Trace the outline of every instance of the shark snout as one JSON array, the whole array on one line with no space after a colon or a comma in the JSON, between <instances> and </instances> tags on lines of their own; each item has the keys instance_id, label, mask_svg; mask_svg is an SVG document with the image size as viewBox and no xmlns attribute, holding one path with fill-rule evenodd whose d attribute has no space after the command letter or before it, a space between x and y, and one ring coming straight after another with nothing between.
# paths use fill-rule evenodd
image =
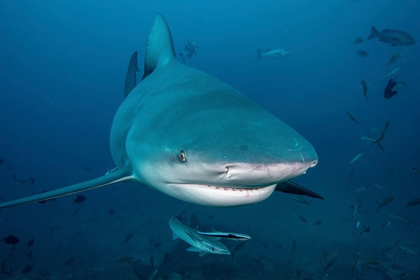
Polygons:
<instances>
[{"instance_id":1,"label":"shark snout","mask_svg":"<svg viewBox=\"0 0 420 280\"><path fill-rule=\"evenodd\" d=\"M250 164L238 163L226 164L225 169L224 180L230 185L255 186L261 186L273 184L283 181L292 179L293 178L306 173L307 169L314 167L318 162L317 158L311 161L297 162L271 163L272 164Z\"/></svg>"}]
</instances>

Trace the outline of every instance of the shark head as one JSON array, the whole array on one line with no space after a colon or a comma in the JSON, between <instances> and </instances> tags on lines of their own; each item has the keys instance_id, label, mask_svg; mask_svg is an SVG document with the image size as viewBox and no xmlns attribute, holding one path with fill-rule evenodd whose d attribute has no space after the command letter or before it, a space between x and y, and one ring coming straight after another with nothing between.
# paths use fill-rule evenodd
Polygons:
<instances>
[{"instance_id":1,"label":"shark head","mask_svg":"<svg viewBox=\"0 0 420 280\"><path fill-rule=\"evenodd\" d=\"M295 131L277 118L228 85L202 72L179 63L175 57L170 32L164 19L158 16L149 39L145 62L145 75L142 81L130 94L117 113L116 120L121 119L126 123L127 116L133 115L131 128L127 135L125 150L136 179L167 194L188 202L205 205L224 206L234 206L255 203L267 198L273 191L277 183L294 178L305 173L307 169L315 166L318 161L317 155L311 144ZM113 159L124 158L117 154Z\"/></svg>"}]
</instances>

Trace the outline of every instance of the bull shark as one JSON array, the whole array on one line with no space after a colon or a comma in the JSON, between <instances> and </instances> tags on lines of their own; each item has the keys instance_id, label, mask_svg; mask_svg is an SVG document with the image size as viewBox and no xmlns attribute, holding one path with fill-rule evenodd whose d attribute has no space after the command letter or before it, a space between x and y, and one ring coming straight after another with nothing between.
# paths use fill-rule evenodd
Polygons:
<instances>
[{"instance_id":1,"label":"bull shark","mask_svg":"<svg viewBox=\"0 0 420 280\"><path fill-rule=\"evenodd\" d=\"M193 247L188 248L187 251L194 252L199 252L201 257L202 256L207 253L227 255L231 254L228 248L224 244L217 240L218 238L213 237L199 234L197 230L182 223L180 215L176 215L169 220L169 225L172 231L173 235L173 240L179 238L183 240Z\"/></svg>"},{"instance_id":2,"label":"bull shark","mask_svg":"<svg viewBox=\"0 0 420 280\"><path fill-rule=\"evenodd\" d=\"M105 175L92 180L0 204L0 209L20 205L43 201L89 190L116 183L127 181L146 185L181 200L195 204L224 207L252 204L265 200L276 190L281 192L305 195L322 199L319 195L288 180L303 174L318 163L318 156L311 144L299 134L276 117L256 104L233 88L209 75L181 63L177 60L169 27L164 18L157 14L148 40L142 81L130 92L117 111L113 121L110 137L110 149L116 167Z\"/></svg>"}]
</instances>

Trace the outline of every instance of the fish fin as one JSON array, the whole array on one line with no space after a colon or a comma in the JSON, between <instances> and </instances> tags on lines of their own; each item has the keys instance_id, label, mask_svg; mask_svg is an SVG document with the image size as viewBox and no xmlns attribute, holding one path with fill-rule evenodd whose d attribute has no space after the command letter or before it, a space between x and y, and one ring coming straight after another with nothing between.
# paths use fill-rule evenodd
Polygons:
<instances>
[{"instance_id":1,"label":"fish fin","mask_svg":"<svg viewBox=\"0 0 420 280\"><path fill-rule=\"evenodd\" d=\"M107 175L102 176L98 178L87 181L73 185L53 190L35 195L26 197L19 199L0 204L0 209L15 206L33 203L47 200L64 196L81 192L104 186L115 183L131 180L133 179L130 168L123 168L117 170L114 172Z\"/></svg>"},{"instance_id":2,"label":"fish fin","mask_svg":"<svg viewBox=\"0 0 420 280\"><path fill-rule=\"evenodd\" d=\"M203 251L194 247L190 247L186 249L186 251L193 252L201 252L199 253L203 252Z\"/></svg>"},{"instance_id":3,"label":"fish fin","mask_svg":"<svg viewBox=\"0 0 420 280\"><path fill-rule=\"evenodd\" d=\"M175 240L179 238L173 231L172 234L172 240Z\"/></svg>"},{"instance_id":4,"label":"fish fin","mask_svg":"<svg viewBox=\"0 0 420 280\"><path fill-rule=\"evenodd\" d=\"M295 183L291 181L286 181L277 184L275 190L280 192L292 194L307 196L324 200L324 198L318 194Z\"/></svg>"},{"instance_id":5,"label":"fish fin","mask_svg":"<svg viewBox=\"0 0 420 280\"><path fill-rule=\"evenodd\" d=\"M199 253L199 257L203 257L207 252L202 251L202 252Z\"/></svg>"},{"instance_id":6,"label":"fish fin","mask_svg":"<svg viewBox=\"0 0 420 280\"><path fill-rule=\"evenodd\" d=\"M261 59L262 57L263 52L259 49L257 49L257 59Z\"/></svg>"},{"instance_id":7,"label":"fish fin","mask_svg":"<svg viewBox=\"0 0 420 280\"><path fill-rule=\"evenodd\" d=\"M129 64L125 80L124 94L126 98L129 94L135 87L137 83L136 76L136 72L140 71L138 67L137 66L137 51L135 51L132 55Z\"/></svg>"},{"instance_id":8,"label":"fish fin","mask_svg":"<svg viewBox=\"0 0 420 280\"><path fill-rule=\"evenodd\" d=\"M161 14L157 13L151 32L149 36L147 46L144 65L144 75L142 80L151 74L157 67L166 65L172 62L177 61L173 44L171 33L168 25L166 21Z\"/></svg>"},{"instance_id":9,"label":"fish fin","mask_svg":"<svg viewBox=\"0 0 420 280\"><path fill-rule=\"evenodd\" d=\"M378 37L380 37L381 34L372 24L371 29L371 33L369 37L368 36L368 40Z\"/></svg>"}]
</instances>

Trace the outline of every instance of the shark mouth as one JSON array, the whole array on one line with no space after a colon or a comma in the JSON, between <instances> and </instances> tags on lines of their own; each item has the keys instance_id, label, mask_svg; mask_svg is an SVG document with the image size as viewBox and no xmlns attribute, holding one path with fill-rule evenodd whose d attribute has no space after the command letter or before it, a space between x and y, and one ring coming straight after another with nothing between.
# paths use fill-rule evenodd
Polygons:
<instances>
[{"instance_id":1,"label":"shark mouth","mask_svg":"<svg viewBox=\"0 0 420 280\"><path fill-rule=\"evenodd\" d=\"M210 206L227 207L244 205L257 203L266 199L275 191L276 184L267 186L251 187L230 187L216 186L205 184L167 184L167 188L162 191L174 197L187 202L203 205Z\"/></svg>"}]
</instances>

